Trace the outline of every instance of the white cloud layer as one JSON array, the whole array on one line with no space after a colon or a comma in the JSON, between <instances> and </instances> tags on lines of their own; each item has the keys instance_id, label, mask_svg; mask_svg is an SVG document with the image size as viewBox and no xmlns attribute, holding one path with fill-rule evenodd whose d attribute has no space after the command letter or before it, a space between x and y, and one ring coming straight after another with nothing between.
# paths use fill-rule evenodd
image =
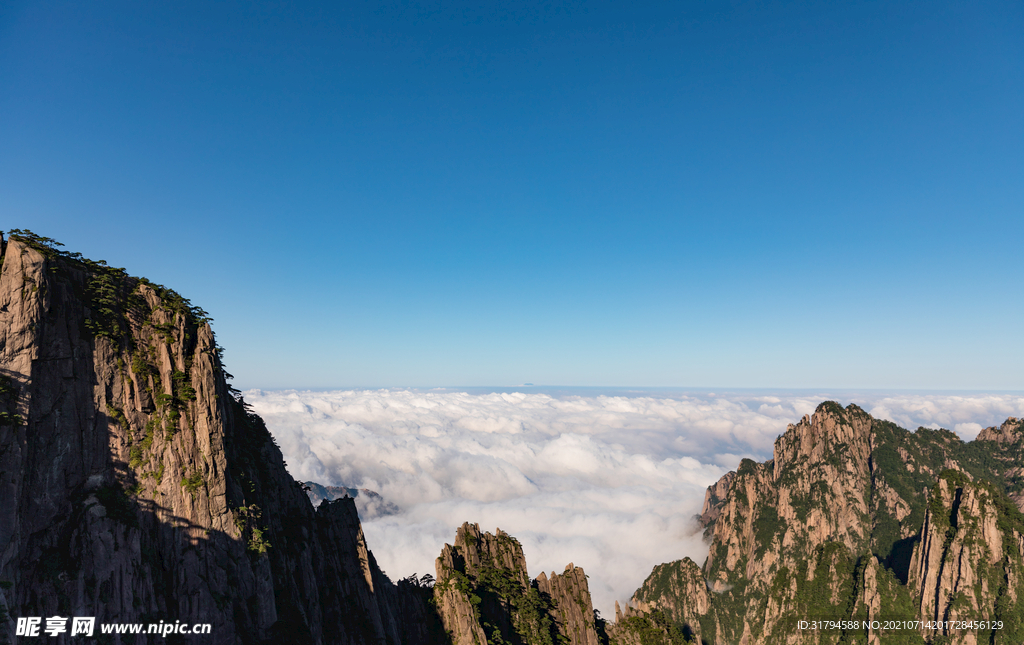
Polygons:
<instances>
[{"instance_id":1,"label":"white cloud layer","mask_svg":"<svg viewBox=\"0 0 1024 645\"><path fill-rule=\"evenodd\" d=\"M1024 397L1016 395L801 394L641 392L586 396L532 391L478 394L457 391L395 389L318 392L248 390L243 396L268 423L296 479L375 490L402 510L397 514L363 518L364 533L380 565L394 578L434 572L434 560L463 521L477 522L492 533L497 526L521 540L534 578L541 571L561 571L569 561L587 570L596 607L608 617L614 600L627 600L656 564L688 556L701 563L708 552L691 517L700 510L705 488L745 457L768 459L776 436L826 398L857 403L877 417L888 418L905 427L950 427L971 440L982 427L998 424L1008 416L1024 416Z\"/></svg>"}]
</instances>

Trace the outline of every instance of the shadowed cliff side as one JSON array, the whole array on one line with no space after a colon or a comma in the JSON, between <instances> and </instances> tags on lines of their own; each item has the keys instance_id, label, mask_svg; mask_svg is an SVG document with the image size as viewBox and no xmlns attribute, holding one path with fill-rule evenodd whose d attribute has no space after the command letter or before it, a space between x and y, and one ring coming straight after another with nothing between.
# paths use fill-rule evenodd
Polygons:
<instances>
[{"instance_id":1,"label":"shadowed cliff side","mask_svg":"<svg viewBox=\"0 0 1024 645\"><path fill-rule=\"evenodd\" d=\"M13 639L14 616L95 616L98 622L180 622L213 624L212 635L194 638L203 643L309 643L425 645L440 635L423 592L390 582L379 569L365 543L352 499L341 499L313 509L301 486L288 475L281 453L263 423L229 386L206 314L174 292L100 263L60 251L54 241L17 230L3 246L0 276L0 583L0 605L9 616L0 625L0 641ZM57 643L72 642L65 634L48 640Z\"/></svg>"}]
</instances>

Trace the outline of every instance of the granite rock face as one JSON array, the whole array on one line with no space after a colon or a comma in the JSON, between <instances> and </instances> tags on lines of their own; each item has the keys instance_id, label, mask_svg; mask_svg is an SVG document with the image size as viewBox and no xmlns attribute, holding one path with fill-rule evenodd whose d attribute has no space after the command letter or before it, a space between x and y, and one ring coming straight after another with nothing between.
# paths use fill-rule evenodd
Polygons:
<instances>
[{"instance_id":1,"label":"granite rock face","mask_svg":"<svg viewBox=\"0 0 1024 645\"><path fill-rule=\"evenodd\" d=\"M992 427L984 429L980 432L975 441L985 447L998 463L994 470L1000 471L1008 494L1020 510L1024 512L1024 420L1011 417L998 427Z\"/></svg>"},{"instance_id":2,"label":"granite rock face","mask_svg":"<svg viewBox=\"0 0 1024 645\"><path fill-rule=\"evenodd\" d=\"M698 643L701 639L700 619L708 615L711 607L711 595L700 567L688 557L674 562L657 565L632 598L632 607L641 612L652 614L659 611L676 625L680 626L683 635Z\"/></svg>"},{"instance_id":3,"label":"granite rock face","mask_svg":"<svg viewBox=\"0 0 1024 645\"><path fill-rule=\"evenodd\" d=\"M910 569L910 585L919 614L923 619L941 622L978 620L981 616L1019 621L1024 612L1024 528L1016 521L1003 493L986 481L974 481L965 473L946 471L933 491L920 541L915 547ZM947 637L949 643L969 645L989 642L988 634L952 629L944 625L935 634Z\"/></svg>"},{"instance_id":4,"label":"granite rock face","mask_svg":"<svg viewBox=\"0 0 1024 645\"><path fill-rule=\"evenodd\" d=\"M524 555L519 541L499 529L495 533L481 532L478 525L467 523L458 528L454 545L446 544L436 562L436 583L433 590L436 605L445 629L454 645L485 645L489 643L505 643L511 645L599 645L595 616L584 570L569 564L562 575L542 573L535 582L530 580Z\"/></svg>"},{"instance_id":5,"label":"granite rock face","mask_svg":"<svg viewBox=\"0 0 1024 645\"><path fill-rule=\"evenodd\" d=\"M724 475L713 485L708 487L701 512L696 518L701 527L705 529L704 537L709 540L713 534L714 524L721 512L726 500L727 493L737 473L733 471Z\"/></svg>"},{"instance_id":6,"label":"granite rock face","mask_svg":"<svg viewBox=\"0 0 1024 645\"><path fill-rule=\"evenodd\" d=\"M352 499L324 503L314 511L301 486L287 473L281 453L263 423L227 385L218 347L204 314L174 292L73 254L62 253L49 241L24 234L4 242L0 275L0 582L0 606L8 617L0 623L0 641L12 641L15 616L95 616L98 622L166 622L211 623L213 633L193 640L204 643L260 643L419 644L429 638L430 610L421 592L393 584L381 573L366 545ZM47 642L71 643L66 633Z\"/></svg>"},{"instance_id":7,"label":"granite rock face","mask_svg":"<svg viewBox=\"0 0 1024 645\"><path fill-rule=\"evenodd\" d=\"M582 569L570 563L561 575L551 571L550 577L542 571L534 583L542 598L550 598L549 614L554 622L557 633L563 635L573 645L599 645L598 638L595 628L595 616L586 575Z\"/></svg>"},{"instance_id":8,"label":"granite rock face","mask_svg":"<svg viewBox=\"0 0 1024 645\"><path fill-rule=\"evenodd\" d=\"M1016 418L982 432L974 442L965 443L949 431L922 428L913 433L871 416L857 407L825 402L776 440L773 459L761 464L745 459L737 470L708 489L700 522L712 532L709 554L702 568L686 560L658 566L633 597L631 611L651 615L660 611L698 642L711 644L800 643L1016 643L1024 641L1023 537L1024 517L1019 510L1022 424ZM800 631L798 620L986 620L1000 623L966 631L922 629L894 633L862 628L827 632Z\"/></svg>"}]
</instances>

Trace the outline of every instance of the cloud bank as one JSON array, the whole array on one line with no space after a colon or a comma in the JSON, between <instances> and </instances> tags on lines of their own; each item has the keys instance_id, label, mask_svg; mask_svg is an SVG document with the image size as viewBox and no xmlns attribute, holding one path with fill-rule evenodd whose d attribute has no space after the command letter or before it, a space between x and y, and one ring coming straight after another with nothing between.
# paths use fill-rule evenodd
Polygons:
<instances>
[{"instance_id":1,"label":"cloud bank","mask_svg":"<svg viewBox=\"0 0 1024 645\"><path fill-rule=\"evenodd\" d=\"M391 578L434 572L434 560L463 521L478 522L485 531L500 527L521 540L533 577L541 571L561 571L569 561L588 570L596 608L610 616L614 600L627 600L655 565L688 556L701 563L707 550L691 517L700 510L705 489L744 458L769 459L775 437L826 398L857 403L873 414L908 427L949 427L971 440L983 426L997 424L1009 416L1024 416L1024 397L1013 395L867 395L726 393L618 393L607 395L550 394L530 390L476 394L444 390L389 389L312 392L251 390L243 396L268 423L295 478L373 490L401 509L398 514L363 517L363 529L378 561Z\"/></svg>"}]
</instances>

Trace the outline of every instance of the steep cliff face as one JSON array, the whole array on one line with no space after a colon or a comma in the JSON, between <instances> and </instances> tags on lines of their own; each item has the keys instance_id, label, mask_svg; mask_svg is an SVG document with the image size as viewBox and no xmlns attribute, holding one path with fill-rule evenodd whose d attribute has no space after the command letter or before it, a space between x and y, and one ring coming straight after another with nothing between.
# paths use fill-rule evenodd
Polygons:
<instances>
[{"instance_id":1,"label":"steep cliff face","mask_svg":"<svg viewBox=\"0 0 1024 645\"><path fill-rule=\"evenodd\" d=\"M701 641L700 620L709 614L711 603L710 593L701 568L688 557L674 562L657 565L632 598L632 606L641 612L652 614L659 611L673 623L679 626L684 636L698 643Z\"/></svg>"},{"instance_id":2,"label":"steep cliff face","mask_svg":"<svg viewBox=\"0 0 1024 645\"><path fill-rule=\"evenodd\" d=\"M926 621L972 621L984 617L1004 623L1000 629L965 632L944 627L936 632L949 637L949 642L968 644L995 642L1024 643L1024 517L1002 492L988 482L971 480L969 475L955 471L947 471L942 474L931 496L920 541L915 547L910 569L910 584L919 613Z\"/></svg>"},{"instance_id":3,"label":"steep cliff face","mask_svg":"<svg viewBox=\"0 0 1024 645\"><path fill-rule=\"evenodd\" d=\"M512 645L598 645L595 617L586 577L583 570L570 564L563 574L541 574L536 581L530 582L521 544L499 528L495 534L481 532L478 525L466 523L458 529L454 545L445 545L436 563L435 603L444 626L455 645L507 644Z\"/></svg>"},{"instance_id":4,"label":"steep cliff face","mask_svg":"<svg viewBox=\"0 0 1024 645\"><path fill-rule=\"evenodd\" d=\"M701 513L696 518L699 524L705 529L704 536L706 540L710 540L713 534L715 522L720 515L725 503L727 493L737 473L733 471L724 475L713 485L707 488Z\"/></svg>"},{"instance_id":5,"label":"steep cliff face","mask_svg":"<svg viewBox=\"0 0 1024 645\"><path fill-rule=\"evenodd\" d=\"M542 599L549 599L549 614L553 621L557 633L563 635L573 645L600 645L595 628L595 616L586 575L582 569L570 563L561 575L551 571L550 577L542 571L534 583Z\"/></svg>"},{"instance_id":6,"label":"steep cliff face","mask_svg":"<svg viewBox=\"0 0 1024 645\"><path fill-rule=\"evenodd\" d=\"M106 266L58 250L52 242L25 233L4 243L0 278L0 540L0 603L11 617L0 626L0 639L13 640L13 616L95 616L98 622L180 622L212 624L212 634L195 640L207 643L302 642L313 643L407 643L423 636L430 616L422 597L389 581L377 567L365 543L351 498L323 504L315 512L299 484L288 475L280 452L263 423L226 384L218 348L204 314L174 292ZM50 640L70 643L66 633Z\"/></svg>"},{"instance_id":7,"label":"steep cliff face","mask_svg":"<svg viewBox=\"0 0 1024 645\"><path fill-rule=\"evenodd\" d=\"M686 561L659 566L632 598L638 611L660 611L706 643L822 643L857 642L912 643L942 635L931 630L882 633L869 629L803 633L796 628L799 620L935 619L946 615L1003 621L1002 629L981 634L950 634L951 642L1013 643L1024 611L1020 603L1020 554L1018 525L1019 511L1007 495L1019 475L1020 423L1014 419L966 444L950 431L919 429L915 434L871 417L858 408L826 402L776 440L773 460L760 464L744 459L735 475L710 487L700 519L712 532L711 546L702 571Z\"/></svg>"}]
</instances>

